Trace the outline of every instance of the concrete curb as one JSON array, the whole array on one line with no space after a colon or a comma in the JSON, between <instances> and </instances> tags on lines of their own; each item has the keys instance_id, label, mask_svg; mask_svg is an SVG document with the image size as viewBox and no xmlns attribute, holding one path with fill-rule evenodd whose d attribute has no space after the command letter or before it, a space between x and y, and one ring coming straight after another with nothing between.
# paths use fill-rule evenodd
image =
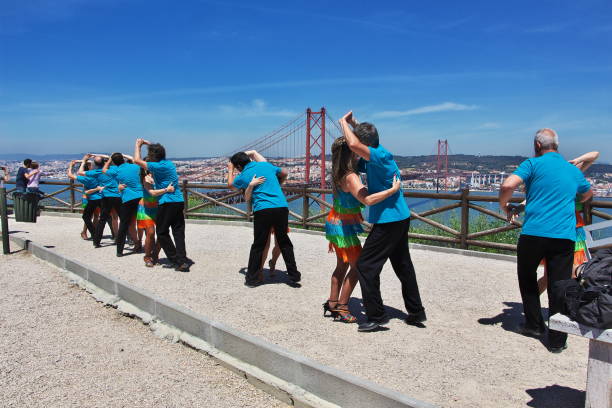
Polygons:
<instances>
[{"instance_id":1,"label":"concrete curb","mask_svg":"<svg viewBox=\"0 0 612 408\"><path fill-rule=\"evenodd\" d=\"M135 287L117 278L94 269L26 239L11 236L12 242L35 256L56 266L72 281L89 292L99 301L117 308L122 313L139 318L159 336L185 344L217 359L225 366L243 376L253 384L288 404L298 407L314 407L329 408L336 407L433 408L434 406L327 366L237 330L198 314L184 307L161 298L146 290Z\"/></svg>"},{"instance_id":2,"label":"concrete curb","mask_svg":"<svg viewBox=\"0 0 612 408\"><path fill-rule=\"evenodd\" d=\"M516 263L516 256L511 255L491 253L473 250L468 250L423 244L410 243L410 248L445 253L455 254L486 259L501 260ZM233 226L249 227L253 226L251 222L239 221L207 220L187 219L186 224L212 225ZM325 232L293 228L290 233L300 233L304 234L324 236ZM45 212L45 215L75 218L76 217L80 218L82 214L72 213ZM366 240L361 238L362 242Z\"/></svg>"}]
</instances>

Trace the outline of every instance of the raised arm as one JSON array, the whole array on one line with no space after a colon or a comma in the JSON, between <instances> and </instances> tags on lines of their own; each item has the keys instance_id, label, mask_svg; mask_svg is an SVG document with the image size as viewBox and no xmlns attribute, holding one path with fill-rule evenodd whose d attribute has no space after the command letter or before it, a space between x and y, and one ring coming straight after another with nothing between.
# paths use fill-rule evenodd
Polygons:
<instances>
[{"instance_id":1,"label":"raised arm","mask_svg":"<svg viewBox=\"0 0 612 408\"><path fill-rule=\"evenodd\" d=\"M599 157L600 153L597 151L591 151L593 152L586 153L576 158L568 161L578 167L584 173Z\"/></svg>"},{"instance_id":2,"label":"raised arm","mask_svg":"<svg viewBox=\"0 0 612 408\"><path fill-rule=\"evenodd\" d=\"M233 184L236 177L235 173L235 169L234 166L230 160L228 163L228 179L227 183L228 187L232 190L238 190Z\"/></svg>"},{"instance_id":3,"label":"raised arm","mask_svg":"<svg viewBox=\"0 0 612 408\"><path fill-rule=\"evenodd\" d=\"M370 152L369 147L362 143L353 132L352 127L358 123L353 117L352 111L350 111L342 117L339 121L343 134L346 140L349 147L353 152L367 161L369 161L370 157Z\"/></svg>"},{"instance_id":4,"label":"raised arm","mask_svg":"<svg viewBox=\"0 0 612 408\"><path fill-rule=\"evenodd\" d=\"M89 154L85 154L80 162L80 165L78 170L77 173L80 176L85 176L85 170L84 168L85 164L91 155Z\"/></svg>"},{"instance_id":5,"label":"raised arm","mask_svg":"<svg viewBox=\"0 0 612 408\"><path fill-rule=\"evenodd\" d=\"M512 219L514 208L509 205L513 193L523 181L520 177L515 174L512 174L505 180L500 188L499 197L499 204L501 209L506 213L509 220Z\"/></svg>"},{"instance_id":6,"label":"raised arm","mask_svg":"<svg viewBox=\"0 0 612 408\"><path fill-rule=\"evenodd\" d=\"M247 154L251 160L259 162L265 162L267 161L265 157L255 150L248 150L250 151L245 151L245 154Z\"/></svg>"},{"instance_id":7,"label":"raised arm","mask_svg":"<svg viewBox=\"0 0 612 408\"><path fill-rule=\"evenodd\" d=\"M77 161L76 160L72 160L69 165L67 174L69 179L74 180L76 180L77 176L73 174L73 168Z\"/></svg>"},{"instance_id":8,"label":"raised arm","mask_svg":"<svg viewBox=\"0 0 612 408\"><path fill-rule=\"evenodd\" d=\"M105 173L108 171L111 164L112 160L108 159L104 165L102 169L102 172Z\"/></svg>"},{"instance_id":9,"label":"raised arm","mask_svg":"<svg viewBox=\"0 0 612 408\"><path fill-rule=\"evenodd\" d=\"M346 186L349 191L358 201L367 206L371 206L384 200L396 193L401 188L401 183L397 176L394 176L393 184L391 188L375 193L370 194L361 181L360 177L356 173L351 173L346 176Z\"/></svg>"},{"instance_id":10,"label":"raised arm","mask_svg":"<svg viewBox=\"0 0 612 408\"><path fill-rule=\"evenodd\" d=\"M141 154L141 149L142 145L146 144L150 144L150 142L145 140L141 138L136 139L133 161L133 162L146 170L147 168L147 162L142 159Z\"/></svg>"}]
</instances>

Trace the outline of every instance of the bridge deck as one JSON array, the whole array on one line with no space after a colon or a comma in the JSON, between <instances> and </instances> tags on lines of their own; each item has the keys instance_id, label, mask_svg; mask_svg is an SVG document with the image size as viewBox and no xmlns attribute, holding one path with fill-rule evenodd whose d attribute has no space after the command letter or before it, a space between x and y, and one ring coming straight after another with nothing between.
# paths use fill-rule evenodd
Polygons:
<instances>
[{"instance_id":1,"label":"bridge deck","mask_svg":"<svg viewBox=\"0 0 612 408\"><path fill-rule=\"evenodd\" d=\"M292 232L298 266L303 275L303 288L289 288L282 272L270 283L255 289L245 288L241 271L246 265L253 232L250 227L187 224L187 253L196 263L189 274L181 273L158 266L152 269L144 267L140 254L116 258L112 245L97 249L79 237L82 221L77 218L41 216L37 224L10 223L14 234L51 247L58 251L207 316L338 369L378 383L421 400L444 406L463 407L489 406L512 407L524 405L578 407L583 404L586 373L587 341L571 336L568 349L560 355L550 354L538 340L521 336L513 332L521 321L521 308L514 263L502 261L420 250L412 251L423 299L429 318L425 329L406 326L401 319L404 314L399 283L388 263L382 274L382 293L392 318L387 332L359 334L355 325L336 323L322 317L321 303L327 298L330 276L335 264L335 256L328 253L324 237ZM350 306L355 313L361 310L361 294L357 287ZM279 260L279 269L285 265Z\"/></svg>"}]
</instances>

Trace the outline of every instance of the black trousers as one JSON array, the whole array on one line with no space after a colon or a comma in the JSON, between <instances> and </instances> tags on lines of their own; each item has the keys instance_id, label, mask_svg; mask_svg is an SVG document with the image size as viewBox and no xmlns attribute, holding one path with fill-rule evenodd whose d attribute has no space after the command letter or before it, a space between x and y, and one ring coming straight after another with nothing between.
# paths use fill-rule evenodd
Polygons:
<instances>
[{"instance_id":1,"label":"black trousers","mask_svg":"<svg viewBox=\"0 0 612 408\"><path fill-rule=\"evenodd\" d=\"M301 279L301 275L297 268L292 243L287 233L288 227L288 216L289 212L287 207L265 209L254 212L254 240L250 252L247 275L245 279L247 283L253 283L257 282L257 274L260 268L263 251L267 242L271 229L274 228L275 236L280 248L283 259L286 265L288 275L292 281L297 282Z\"/></svg>"},{"instance_id":2,"label":"black trousers","mask_svg":"<svg viewBox=\"0 0 612 408\"><path fill-rule=\"evenodd\" d=\"M521 235L518 242L517 267L519 286L522 299L526 327L543 330L545 326L541 311L540 297L537 282L537 269L542 259L546 259L548 282L547 290L549 302L549 317L562 311L563 305L562 300L554 298L551 288L555 282L571 278L575 244L573 240L549 238L527 235ZM560 347L564 345L568 334L549 329L548 335L550 347Z\"/></svg>"},{"instance_id":3,"label":"black trousers","mask_svg":"<svg viewBox=\"0 0 612 408\"><path fill-rule=\"evenodd\" d=\"M137 213L140 197L123 203L121 205L119 213L119 225L116 242L117 246L117 253L122 254L125 244L127 233L132 222L135 218Z\"/></svg>"},{"instance_id":4,"label":"black trousers","mask_svg":"<svg viewBox=\"0 0 612 408\"><path fill-rule=\"evenodd\" d=\"M421 300L414 267L412 263L409 250L407 234L410 226L410 218L400 221L373 225L372 229L366 240L357 264L360 285L365 309L368 320L375 321L381 321L385 319L385 311L380 291L380 274L386 261L390 259L394 271L401 283L403 297L406 309L410 313L417 313L424 310Z\"/></svg>"},{"instance_id":5,"label":"black trousers","mask_svg":"<svg viewBox=\"0 0 612 408\"><path fill-rule=\"evenodd\" d=\"M95 228L92 221L92 217L94 212L97 208L101 206L101 199L96 200L88 200L83 212L82 217L91 237L93 238L95 234Z\"/></svg>"},{"instance_id":6,"label":"black trousers","mask_svg":"<svg viewBox=\"0 0 612 408\"><path fill-rule=\"evenodd\" d=\"M184 202L171 202L159 205L158 211L156 217L156 229L158 241L166 256L172 262L180 264L187 262L185 242L185 229L184 206ZM170 236L170 228L172 228L172 232L174 243Z\"/></svg>"},{"instance_id":7,"label":"black trousers","mask_svg":"<svg viewBox=\"0 0 612 408\"><path fill-rule=\"evenodd\" d=\"M101 203L101 214L97 226L95 230L95 234L93 238L93 245L99 245L102 238L104 229L106 224L111 218L111 211L114 209L118 215L121 207L121 198L117 197L103 197Z\"/></svg>"}]
</instances>

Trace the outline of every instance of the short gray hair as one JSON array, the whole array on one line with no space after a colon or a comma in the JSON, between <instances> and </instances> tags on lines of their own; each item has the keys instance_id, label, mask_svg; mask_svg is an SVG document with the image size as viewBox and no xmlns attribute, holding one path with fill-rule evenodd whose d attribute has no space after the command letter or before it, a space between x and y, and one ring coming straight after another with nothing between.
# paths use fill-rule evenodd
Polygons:
<instances>
[{"instance_id":1,"label":"short gray hair","mask_svg":"<svg viewBox=\"0 0 612 408\"><path fill-rule=\"evenodd\" d=\"M559 146L559 138L556 132L549 128L543 128L536 132L534 140L541 145L542 149L548 150L552 149L553 150L557 150Z\"/></svg>"}]
</instances>

